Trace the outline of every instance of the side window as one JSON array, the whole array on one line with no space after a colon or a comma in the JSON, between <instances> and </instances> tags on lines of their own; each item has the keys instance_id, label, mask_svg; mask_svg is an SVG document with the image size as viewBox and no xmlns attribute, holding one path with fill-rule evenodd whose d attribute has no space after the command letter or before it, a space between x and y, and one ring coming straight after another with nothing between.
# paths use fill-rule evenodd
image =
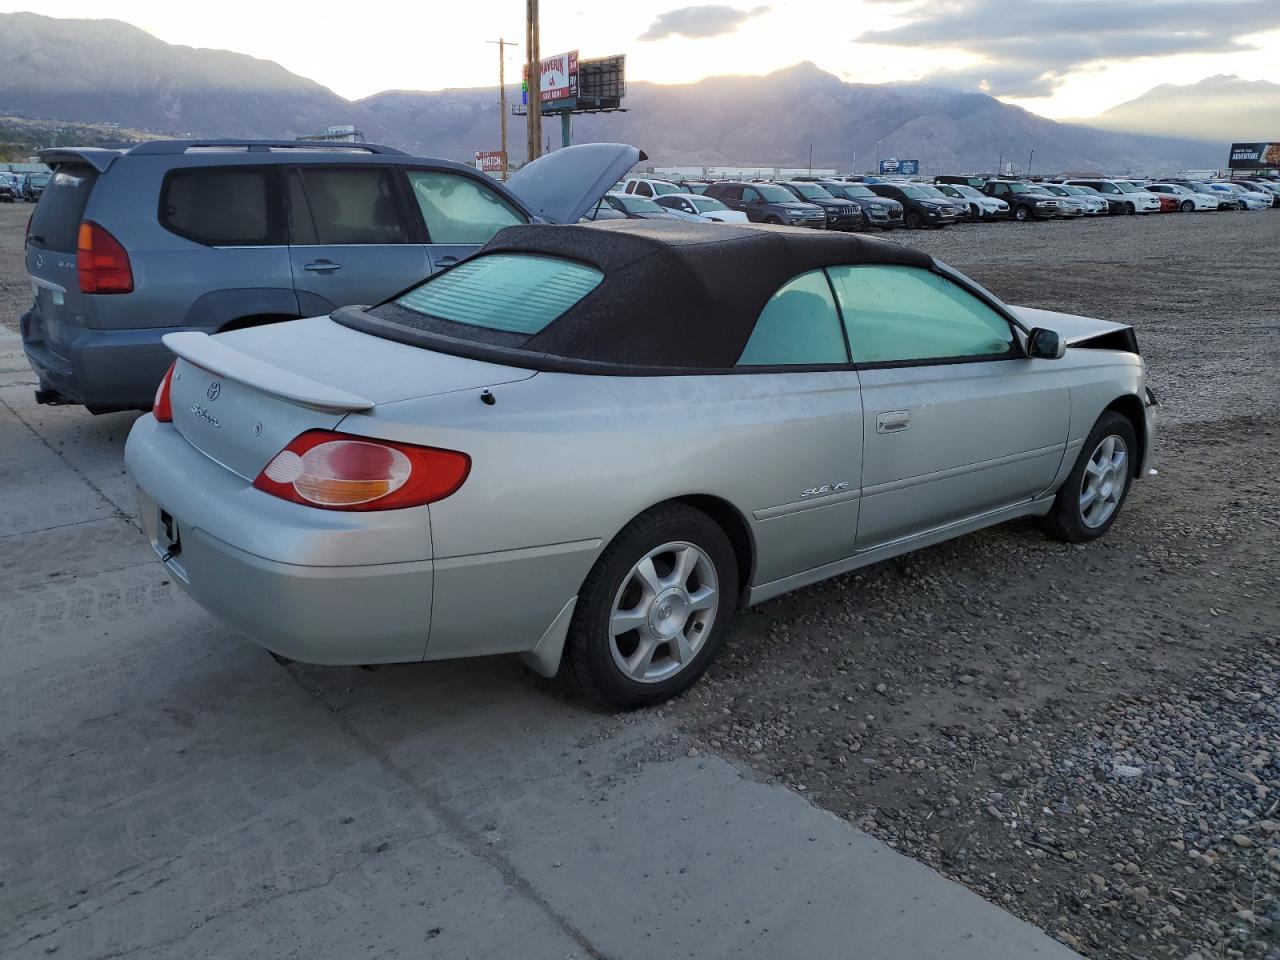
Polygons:
<instances>
[{"instance_id":1,"label":"side window","mask_svg":"<svg viewBox=\"0 0 1280 960\"><path fill-rule=\"evenodd\" d=\"M760 193L754 188L748 187L743 189L742 196L742 200L746 202L754 202L762 200Z\"/></svg>"},{"instance_id":2,"label":"side window","mask_svg":"<svg viewBox=\"0 0 1280 960\"><path fill-rule=\"evenodd\" d=\"M1006 184L998 183L993 185L993 194L999 196L1008 193L1008 187Z\"/></svg>"},{"instance_id":3,"label":"side window","mask_svg":"<svg viewBox=\"0 0 1280 960\"><path fill-rule=\"evenodd\" d=\"M758 318L752 333L738 361L737 366L803 365L848 363L848 353L830 288L822 270L815 270L796 277L784 284L770 299Z\"/></svg>"},{"instance_id":4,"label":"side window","mask_svg":"<svg viewBox=\"0 0 1280 960\"><path fill-rule=\"evenodd\" d=\"M394 244L408 242L408 234L397 197L392 171L384 168L368 167L300 167L290 179L290 195L295 244L350 245Z\"/></svg>"},{"instance_id":5,"label":"side window","mask_svg":"<svg viewBox=\"0 0 1280 960\"><path fill-rule=\"evenodd\" d=\"M206 245L271 245L284 243L275 188L277 167L197 167L173 170L165 179L161 194L159 214L161 225L172 232Z\"/></svg>"},{"instance_id":6,"label":"side window","mask_svg":"<svg viewBox=\"0 0 1280 960\"><path fill-rule=\"evenodd\" d=\"M469 177L442 171L410 170L407 173L412 192L426 224L429 242L448 244L484 244L501 228L526 222L524 216L497 193L480 182Z\"/></svg>"},{"instance_id":7,"label":"side window","mask_svg":"<svg viewBox=\"0 0 1280 960\"><path fill-rule=\"evenodd\" d=\"M653 197L653 191L650 185L644 182L641 182L637 184L636 193L644 197Z\"/></svg>"},{"instance_id":8,"label":"side window","mask_svg":"<svg viewBox=\"0 0 1280 960\"><path fill-rule=\"evenodd\" d=\"M636 181L628 181L624 189L624 193L633 194L635 191L636 185Z\"/></svg>"},{"instance_id":9,"label":"side window","mask_svg":"<svg viewBox=\"0 0 1280 960\"><path fill-rule=\"evenodd\" d=\"M1008 321L987 304L946 278L921 268L883 265L832 267L829 272L842 313L855 363L902 362L971 357L1001 357L1014 355L1014 334Z\"/></svg>"}]
</instances>

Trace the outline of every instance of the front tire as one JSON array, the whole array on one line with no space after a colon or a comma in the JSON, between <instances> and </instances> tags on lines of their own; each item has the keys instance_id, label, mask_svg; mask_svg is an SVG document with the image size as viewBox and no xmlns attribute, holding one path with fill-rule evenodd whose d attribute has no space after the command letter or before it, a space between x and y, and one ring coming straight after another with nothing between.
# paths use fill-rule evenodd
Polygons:
<instances>
[{"instance_id":1,"label":"front tire","mask_svg":"<svg viewBox=\"0 0 1280 960\"><path fill-rule=\"evenodd\" d=\"M1029 216L1029 211L1027 207L1019 205L1015 209L1013 215L1014 220L1018 222L1025 222Z\"/></svg>"},{"instance_id":2,"label":"front tire","mask_svg":"<svg viewBox=\"0 0 1280 960\"><path fill-rule=\"evenodd\" d=\"M1135 205L1127 201L1123 206L1123 214L1127 216L1135 215L1136 211Z\"/></svg>"},{"instance_id":3,"label":"front tire","mask_svg":"<svg viewBox=\"0 0 1280 960\"><path fill-rule=\"evenodd\" d=\"M1182 212L1193 212L1195 208L1194 202L1187 200L1181 203L1180 208Z\"/></svg>"},{"instance_id":4,"label":"front tire","mask_svg":"<svg viewBox=\"0 0 1280 960\"><path fill-rule=\"evenodd\" d=\"M661 703L690 687L705 671L721 647L737 609L739 581L736 556L727 535L709 516L685 504L673 503L653 508L630 522L603 551L584 582L566 640L560 673L571 685L591 697L625 709Z\"/></svg>"},{"instance_id":5,"label":"front tire","mask_svg":"<svg viewBox=\"0 0 1280 960\"><path fill-rule=\"evenodd\" d=\"M1072 470L1057 495L1050 513L1043 518L1044 529L1052 538L1070 543L1083 543L1102 537L1118 517L1132 483L1137 444L1133 425L1126 417L1114 411L1105 411L1090 433Z\"/></svg>"},{"instance_id":6,"label":"front tire","mask_svg":"<svg viewBox=\"0 0 1280 960\"><path fill-rule=\"evenodd\" d=\"M922 224L922 218L919 212L913 211L909 211L905 217L905 226L909 229L915 230L920 228Z\"/></svg>"}]
</instances>

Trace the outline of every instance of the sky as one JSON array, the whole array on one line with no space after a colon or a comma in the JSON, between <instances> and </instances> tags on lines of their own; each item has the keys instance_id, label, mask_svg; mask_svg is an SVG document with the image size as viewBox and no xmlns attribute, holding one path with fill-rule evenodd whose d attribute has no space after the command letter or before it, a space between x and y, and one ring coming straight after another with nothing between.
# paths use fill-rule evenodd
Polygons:
<instances>
[{"instance_id":1,"label":"sky","mask_svg":"<svg viewBox=\"0 0 1280 960\"><path fill-rule=\"evenodd\" d=\"M849 82L922 81L981 91L1055 119L1089 117L1162 83L1187 84L1220 73L1280 82L1280 0L794 0L765 3L681 5L681 0L635 0L588 3L583 0L541 0L542 55L577 49L583 58L626 53L628 79L680 84L720 74L764 74L807 60ZM368 8L347 3L222 0L215 6L159 0L58 0L57 16L122 19L170 43L227 49L276 62L353 100L386 89L431 89L496 85L499 36L521 45L507 49L508 82L516 82L523 57L524 0L384 1ZM44 10L0 1L0 11Z\"/></svg>"}]
</instances>

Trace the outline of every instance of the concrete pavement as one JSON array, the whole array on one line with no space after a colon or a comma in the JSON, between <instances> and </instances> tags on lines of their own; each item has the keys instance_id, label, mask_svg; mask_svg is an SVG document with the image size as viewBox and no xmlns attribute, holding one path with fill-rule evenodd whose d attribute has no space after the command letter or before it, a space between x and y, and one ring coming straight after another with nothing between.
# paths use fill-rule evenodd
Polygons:
<instances>
[{"instance_id":1,"label":"concrete pavement","mask_svg":"<svg viewBox=\"0 0 1280 960\"><path fill-rule=\"evenodd\" d=\"M168 578L138 530L120 453L133 415L91 416L79 408L38 408L16 337L0 329L0 824L0 957L276 958L433 957L459 958L848 957L863 960L1063 960L1077 955L1017 919L785 790L762 783L717 756L697 752L655 711L619 716L591 709L524 675L514 657L364 670L280 665L249 641L199 610Z\"/></svg>"}]
</instances>

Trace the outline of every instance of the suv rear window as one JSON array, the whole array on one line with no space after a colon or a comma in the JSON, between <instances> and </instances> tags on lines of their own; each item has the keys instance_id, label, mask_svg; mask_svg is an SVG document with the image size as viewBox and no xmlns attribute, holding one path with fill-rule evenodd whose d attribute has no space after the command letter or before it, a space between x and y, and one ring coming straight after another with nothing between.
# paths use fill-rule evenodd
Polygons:
<instances>
[{"instance_id":1,"label":"suv rear window","mask_svg":"<svg viewBox=\"0 0 1280 960\"><path fill-rule=\"evenodd\" d=\"M283 243L283 238L279 226L279 204L274 198L277 171L270 167L233 166L229 167L204 167L173 170L166 176L161 194L160 219L162 226L176 234L206 245L266 245Z\"/></svg>"},{"instance_id":2,"label":"suv rear window","mask_svg":"<svg viewBox=\"0 0 1280 960\"><path fill-rule=\"evenodd\" d=\"M593 290L604 277L596 268L563 259L538 255L498 253L476 257L430 279L372 312L375 316L421 330L466 338L466 327L530 336L537 334ZM448 326L431 321L448 321Z\"/></svg>"},{"instance_id":3,"label":"suv rear window","mask_svg":"<svg viewBox=\"0 0 1280 960\"><path fill-rule=\"evenodd\" d=\"M79 225L98 174L89 165L64 165L51 177L32 216L29 238L33 244L47 250L68 253L76 252Z\"/></svg>"}]
</instances>

